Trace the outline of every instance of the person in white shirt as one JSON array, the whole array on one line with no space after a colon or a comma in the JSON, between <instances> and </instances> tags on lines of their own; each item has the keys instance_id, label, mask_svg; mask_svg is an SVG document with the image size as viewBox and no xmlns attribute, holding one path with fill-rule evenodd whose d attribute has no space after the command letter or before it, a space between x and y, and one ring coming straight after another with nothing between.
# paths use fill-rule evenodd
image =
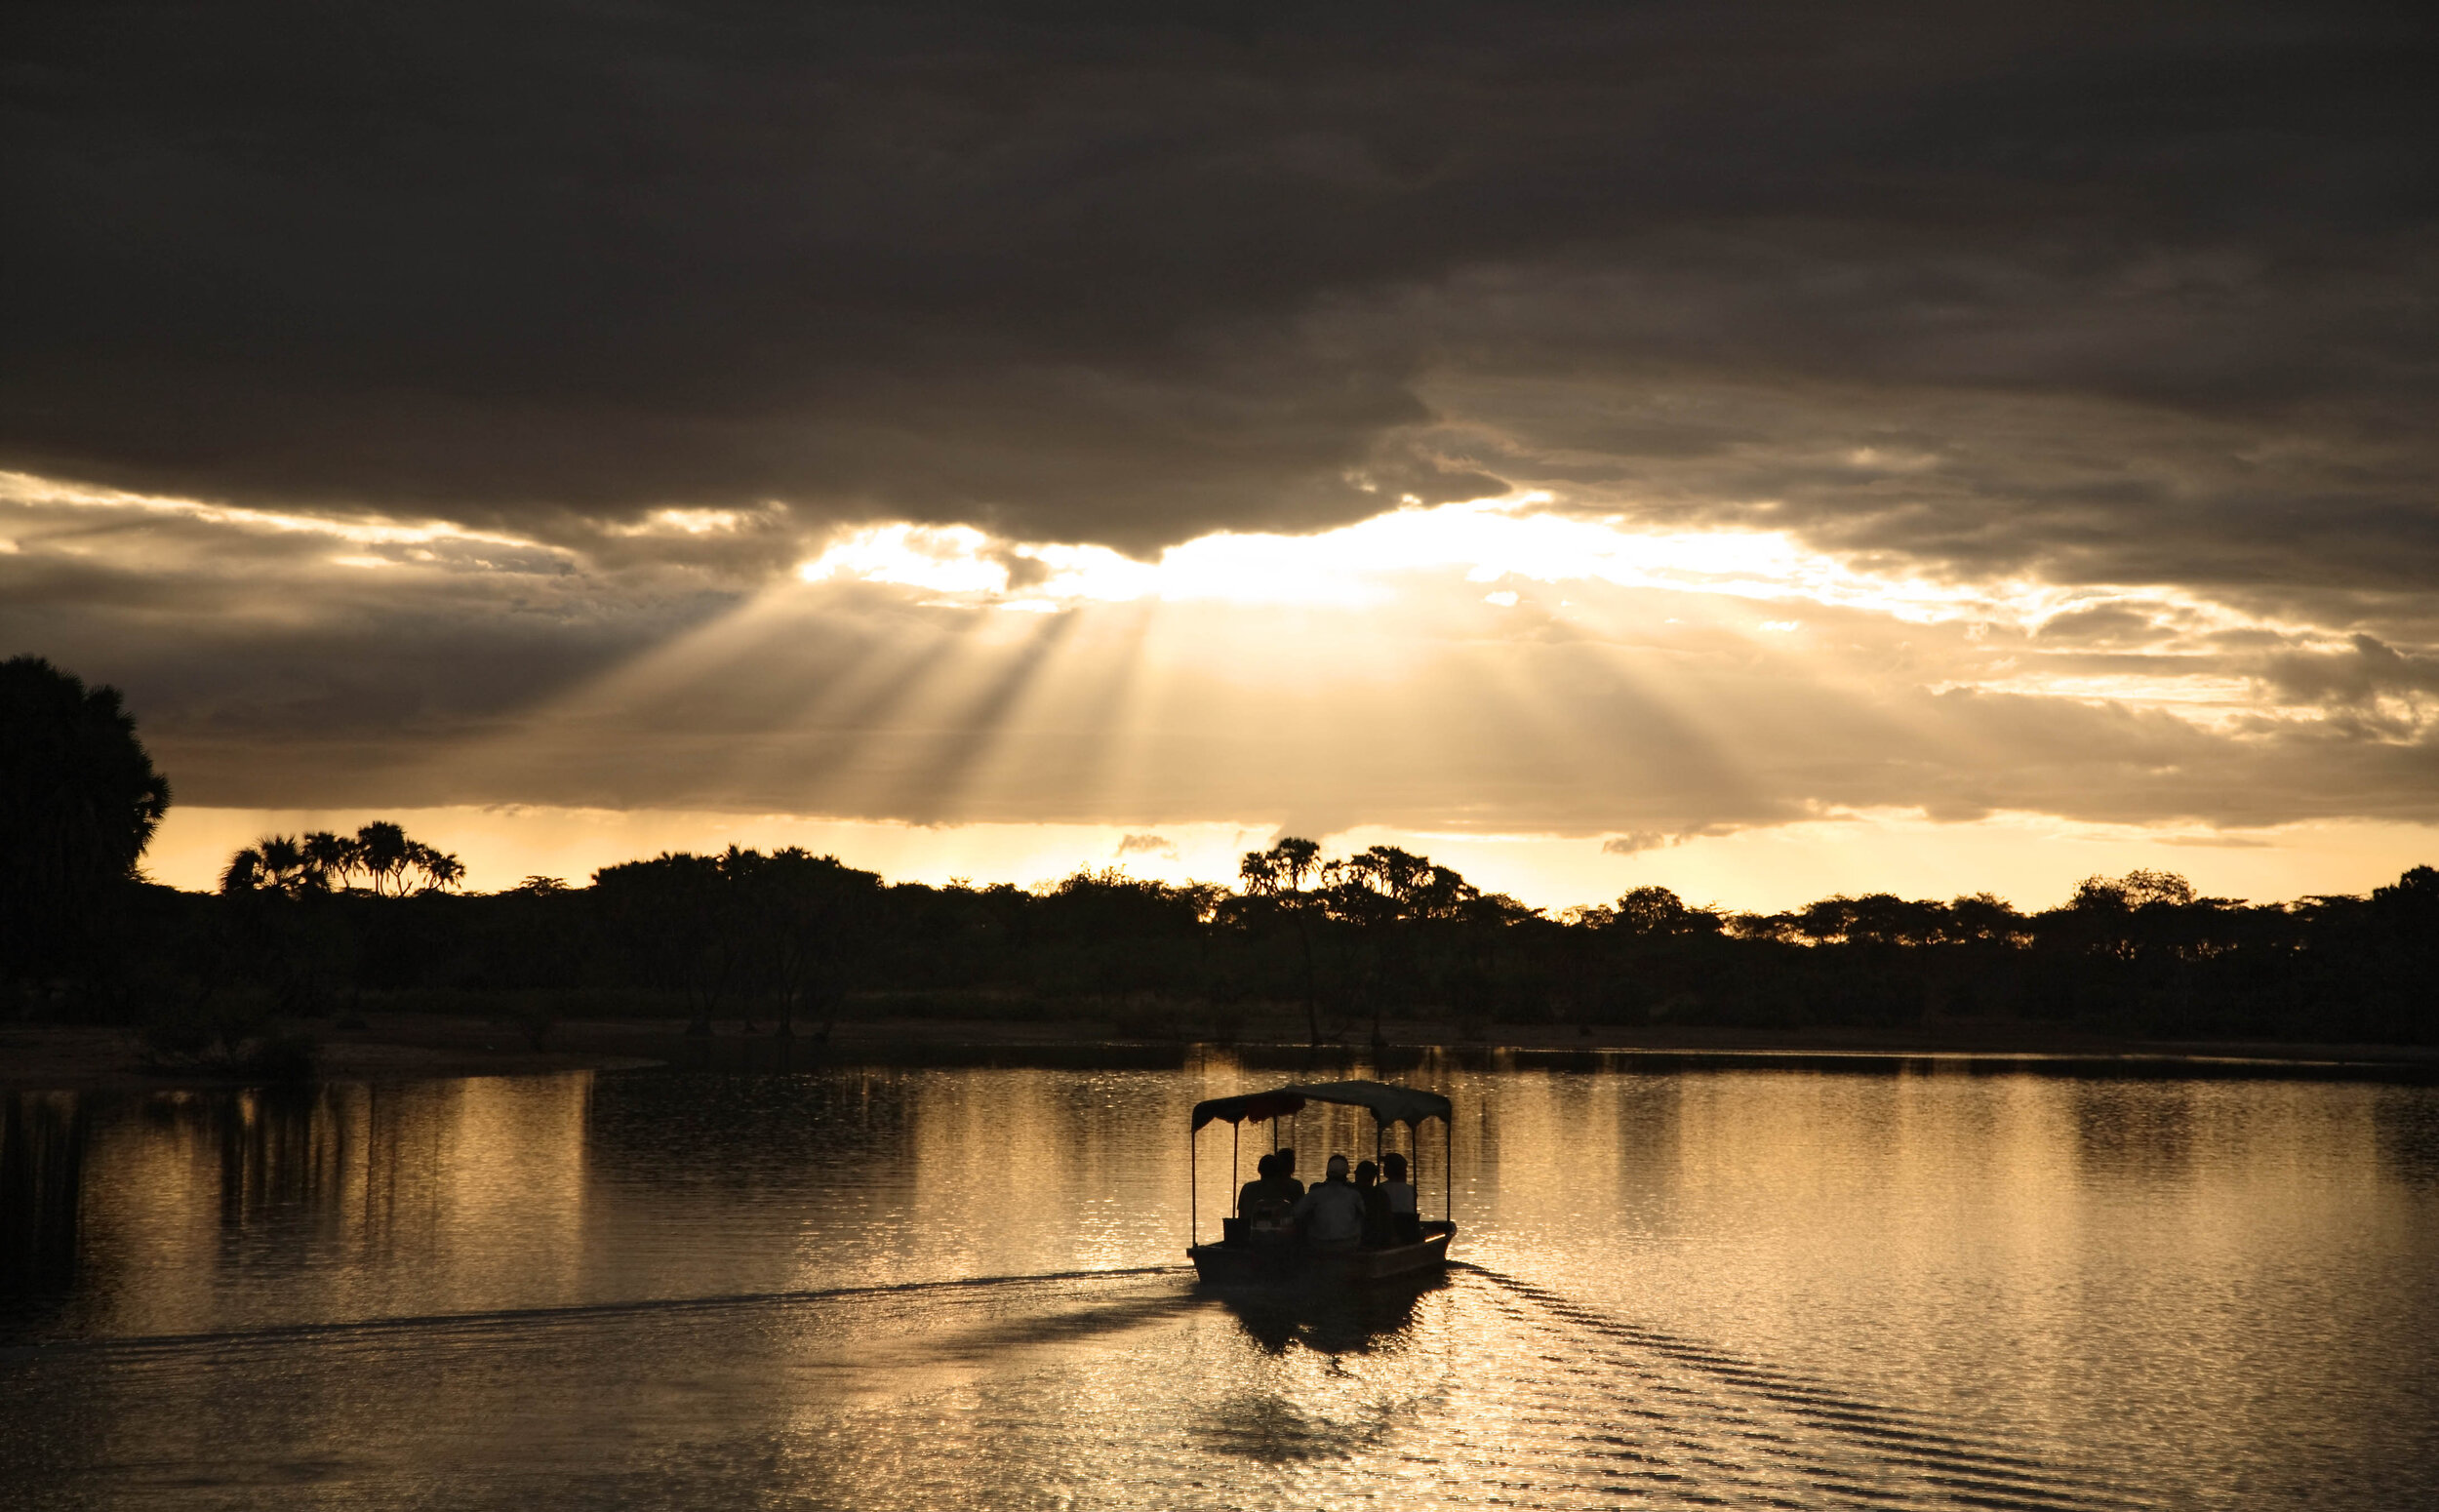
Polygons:
<instances>
[{"instance_id":1,"label":"person in white shirt","mask_svg":"<svg viewBox=\"0 0 2439 1512\"><path fill-rule=\"evenodd\" d=\"M1382 1180L1379 1189L1385 1201L1388 1214L1390 1243L1400 1245L1420 1243L1421 1237L1416 1189L1408 1179L1408 1161L1404 1155L1392 1152L1381 1157Z\"/></svg>"},{"instance_id":2,"label":"person in white shirt","mask_svg":"<svg viewBox=\"0 0 2439 1512\"><path fill-rule=\"evenodd\" d=\"M1333 1154L1326 1165L1326 1180L1311 1187L1296 1205L1291 1214L1310 1248L1325 1251L1344 1251L1359 1248L1363 1232L1364 1207L1362 1197L1348 1179L1349 1165L1344 1155Z\"/></svg>"}]
</instances>

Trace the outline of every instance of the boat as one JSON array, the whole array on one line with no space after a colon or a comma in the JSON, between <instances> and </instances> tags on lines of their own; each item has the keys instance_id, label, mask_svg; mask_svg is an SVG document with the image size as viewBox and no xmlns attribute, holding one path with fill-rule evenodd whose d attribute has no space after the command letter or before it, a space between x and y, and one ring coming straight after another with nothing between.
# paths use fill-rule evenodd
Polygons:
<instances>
[{"instance_id":1,"label":"boat","mask_svg":"<svg viewBox=\"0 0 2439 1512\"><path fill-rule=\"evenodd\" d=\"M1237 1191L1237 1144L1245 1123L1271 1123L1276 1147L1278 1120L1295 1116L1310 1103L1355 1106L1373 1113L1377 1154L1386 1131L1401 1124L1413 1131L1415 1176L1419 1178L1420 1126L1436 1118L1443 1127L1443 1217L1422 1222L1419 1243L1341 1251L1316 1252L1290 1236L1259 1234L1242 1217L1224 1216L1220 1243L1202 1243L1198 1209L1190 1199L1188 1254L1202 1283L1219 1286L1267 1286L1315 1283L1358 1286L1424 1280L1444 1272L1457 1228L1448 1212L1453 1189L1450 1168L1451 1102L1439 1094L1387 1083L1361 1080L1289 1085L1268 1091L1205 1100L1194 1105L1189 1141L1189 1181L1197 1176L1202 1130L1216 1121L1231 1125L1231 1199Z\"/></svg>"}]
</instances>

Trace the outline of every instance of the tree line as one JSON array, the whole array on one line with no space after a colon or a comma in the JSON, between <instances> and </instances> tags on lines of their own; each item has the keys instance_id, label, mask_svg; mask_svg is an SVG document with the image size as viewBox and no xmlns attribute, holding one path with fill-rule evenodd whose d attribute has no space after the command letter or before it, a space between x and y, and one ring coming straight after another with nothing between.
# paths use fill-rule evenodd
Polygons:
<instances>
[{"instance_id":1,"label":"tree line","mask_svg":"<svg viewBox=\"0 0 2439 1512\"><path fill-rule=\"evenodd\" d=\"M1391 1020L1583 1025L1887 1026L2014 1018L2138 1037L2439 1042L2439 871L2419 866L2372 894L2257 904L2201 896L2180 877L2153 870L2087 880L2058 907L2027 913L1986 894L1944 900L1838 895L1774 914L1697 907L1663 887L1638 887L1611 903L1548 913L1475 887L1450 868L1389 846L1326 859L1312 841L1291 839L1245 856L1235 886L1168 883L1102 869L1037 886L900 883L800 849L673 853L601 868L583 888L538 876L495 895L464 895L442 868L406 887L371 871L332 885L300 885L294 870L242 868L214 895L137 885L121 941L78 987L54 992L54 1008L70 1015L145 1019L180 1003L305 1020L407 996L425 1006L585 1001L684 1018L696 1034L740 1020L782 1034L823 1035L839 1018L1165 1015L1177 1025L1266 1015L1312 1043L1380 1039Z\"/></svg>"},{"instance_id":2,"label":"tree line","mask_svg":"<svg viewBox=\"0 0 2439 1512\"><path fill-rule=\"evenodd\" d=\"M2059 905L2028 914L1986 893L1943 900L1841 895L1774 914L1697 907L1663 887L1637 887L1610 903L1547 912L1482 889L1425 856L1383 845L1333 857L1302 837L1244 855L1232 884L1165 883L1102 869L1037 886L898 883L803 850L671 853L602 868L581 888L539 876L498 894L466 894L457 859L382 821L346 835L269 836L232 855L215 894L183 893L136 881L135 862L168 800L114 695L21 658L0 669L0 714L76 726L84 735L11 743L0 809L0 983L20 1014L161 1024L170 1043L227 1045L274 1020L308 1020L405 998L425 1006L556 1003L684 1017L699 1034L737 1020L818 1036L842 1017L1133 1015L1189 1028L1266 1015L1313 1043L1381 1038L1392 1019L1619 1026L1706 1024L1786 1029L2016 1018L2139 1037L2434 1043L2439 1033L2439 871L2419 866L2367 896L2313 896L2264 905L2202 896L2181 877L2155 870L2088 879Z\"/></svg>"}]
</instances>

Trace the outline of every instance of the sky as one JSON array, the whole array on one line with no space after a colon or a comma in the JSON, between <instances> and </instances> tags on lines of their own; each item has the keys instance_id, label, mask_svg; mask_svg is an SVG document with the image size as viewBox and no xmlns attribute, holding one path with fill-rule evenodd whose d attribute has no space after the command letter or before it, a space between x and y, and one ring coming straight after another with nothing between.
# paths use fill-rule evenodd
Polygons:
<instances>
[{"instance_id":1,"label":"sky","mask_svg":"<svg viewBox=\"0 0 2439 1512\"><path fill-rule=\"evenodd\" d=\"M194 887L256 834L400 817L491 889L674 848L802 843L898 877L1030 883L1083 866L1219 880L1278 834L1409 846L1539 906L1599 901L1648 882L1741 909L1868 890L2056 903L2085 875L2160 865L2231 897L2364 891L2439 853L2439 23L2426 6L1386 5L113 5L15 6L1 29L0 646L121 687L178 798L146 867Z\"/></svg>"}]
</instances>

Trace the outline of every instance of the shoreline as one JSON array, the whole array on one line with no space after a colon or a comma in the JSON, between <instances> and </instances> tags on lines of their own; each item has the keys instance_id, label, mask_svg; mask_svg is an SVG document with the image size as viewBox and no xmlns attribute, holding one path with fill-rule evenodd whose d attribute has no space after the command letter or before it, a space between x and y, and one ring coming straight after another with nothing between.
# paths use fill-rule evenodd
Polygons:
<instances>
[{"instance_id":1,"label":"shoreline","mask_svg":"<svg viewBox=\"0 0 2439 1512\"><path fill-rule=\"evenodd\" d=\"M891 1020L838 1023L825 1042L726 1020L709 1038L687 1036L676 1019L582 1020L554 1025L539 1049L513 1026L471 1016L399 1013L368 1015L361 1027L311 1026L321 1048L314 1083L368 1083L576 1071L694 1070L778 1072L845 1064L922 1066L1021 1064L1160 1069L1217 1052L1267 1069L1326 1071L1370 1067L1388 1073L1434 1063L1485 1068L1693 1070L1739 1068L1870 1072L1910 1070L2099 1076L2298 1078L2439 1083L2439 1047L2125 1040L2023 1023L1955 1023L1900 1029L1578 1028L1497 1024L1461 1040L1449 1024L1390 1023L1384 1048L1354 1040L1316 1049L1278 1036L1229 1043L1118 1036L1102 1021ZM263 1086L261 1079L142 1068L140 1034L123 1026L0 1024L0 1092L140 1092Z\"/></svg>"}]
</instances>

